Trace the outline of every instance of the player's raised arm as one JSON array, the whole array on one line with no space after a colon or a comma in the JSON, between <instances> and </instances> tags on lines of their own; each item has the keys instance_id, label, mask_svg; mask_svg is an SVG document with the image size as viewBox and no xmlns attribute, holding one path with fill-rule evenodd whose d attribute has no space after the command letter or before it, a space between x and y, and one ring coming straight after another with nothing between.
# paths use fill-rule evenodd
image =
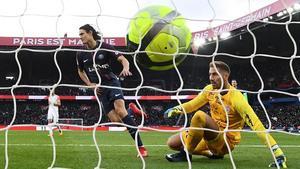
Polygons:
<instances>
[{"instance_id":1,"label":"player's raised arm","mask_svg":"<svg viewBox=\"0 0 300 169\"><path fill-rule=\"evenodd\" d=\"M263 132L261 132L266 130L262 123L251 107L240 92L236 92L236 100L234 101L235 107L236 109L244 120L247 125L253 130L256 131L260 131L256 133L266 146L268 147L270 146L275 156L278 164L280 167L287 168L286 162L286 158L283 152L277 144L275 140L269 133ZM271 163L269 167L276 167L276 163L274 162L272 163ZM268 143L269 140L270 145Z\"/></svg>"}]
</instances>

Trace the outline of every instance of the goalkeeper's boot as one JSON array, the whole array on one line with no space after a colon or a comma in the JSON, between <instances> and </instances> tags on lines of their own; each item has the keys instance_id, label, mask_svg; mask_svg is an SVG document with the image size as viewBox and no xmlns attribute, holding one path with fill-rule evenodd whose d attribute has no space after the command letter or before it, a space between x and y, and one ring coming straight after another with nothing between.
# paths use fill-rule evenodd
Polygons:
<instances>
[{"instance_id":1,"label":"goalkeeper's boot","mask_svg":"<svg viewBox=\"0 0 300 169\"><path fill-rule=\"evenodd\" d=\"M129 102L129 107L135 115L142 116L144 116L147 120L149 116L147 115L149 114L147 114L143 111L139 109L136 105L136 104L131 102L130 104Z\"/></svg>"},{"instance_id":2,"label":"goalkeeper's boot","mask_svg":"<svg viewBox=\"0 0 300 169\"><path fill-rule=\"evenodd\" d=\"M281 155L281 156L276 157L276 160L280 168L287 168L286 159L285 155ZM277 168L276 164L277 163L273 162L269 164L269 167L272 167Z\"/></svg>"},{"instance_id":3,"label":"goalkeeper's boot","mask_svg":"<svg viewBox=\"0 0 300 169\"><path fill-rule=\"evenodd\" d=\"M60 137L61 136L63 135L63 131L61 129L59 132Z\"/></svg>"},{"instance_id":4,"label":"goalkeeper's boot","mask_svg":"<svg viewBox=\"0 0 300 169\"><path fill-rule=\"evenodd\" d=\"M143 146L141 146L138 148L140 153L142 157L147 157L148 155L148 153L145 147ZM139 157L139 154L136 156Z\"/></svg>"},{"instance_id":5,"label":"goalkeeper's boot","mask_svg":"<svg viewBox=\"0 0 300 169\"><path fill-rule=\"evenodd\" d=\"M215 160L213 159L223 159L224 157L224 155L219 155L213 154L210 150L206 150L202 152L202 155L206 156L207 158Z\"/></svg>"},{"instance_id":6,"label":"goalkeeper's boot","mask_svg":"<svg viewBox=\"0 0 300 169\"><path fill-rule=\"evenodd\" d=\"M214 154L210 156L206 156L210 159L223 159L225 157L222 155L214 155Z\"/></svg>"},{"instance_id":7,"label":"goalkeeper's boot","mask_svg":"<svg viewBox=\"0 0 300 169\"><path fill-rule=\"evenodd\" d=\"M276 158L276 160L280 168L287 168L287 166L286 161L287 161L286 157L282 151L277 144L275 145L273 145L272 148L271 148ZM277 166L275 162L273 162L268 166L271 167L277 167Z\"/></svg>"},{"instance_id":8,"label":"goalkeeper's boot","mask_svg":"<svg viewBox=\"0 0 300 169\"><path fill-rule=\"evenodd\" d=\"M170 154L168 154L164 157L170 162L183 162L187 161L187 157L185 151L183 150L179 151L181 152ZM192 160L192 155L189 155L190 160Z\"/></svg>"}]
</instances>

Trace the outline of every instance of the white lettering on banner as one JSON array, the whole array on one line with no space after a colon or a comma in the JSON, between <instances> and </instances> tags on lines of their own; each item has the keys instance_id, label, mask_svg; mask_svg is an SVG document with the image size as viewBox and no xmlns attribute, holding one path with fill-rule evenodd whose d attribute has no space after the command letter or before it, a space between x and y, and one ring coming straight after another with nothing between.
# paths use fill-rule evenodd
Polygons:
<instances>
[{"instance_id":1,"label":"white lettering on banner","mask_svg":"<svg viewBox=\"0 0 300 169\"><path fill-rule=\"evenodd\" d=\"M52 39L47 39L46 42L47 45L54 46L59 46L62 42L62 45L65 39L54 39L50 38Z\"/></svg>"},{"instance_id":2,"label":"white lettering on banner","mask_svg":"<svg viewBox=\"0 0 300 169\"><path fill-rule=\"evenodd\" d=\"M13 38L13 44L16 45L20 45L22 41L23 45L45 45L54 46L58 46L62 43L63 43L65 39L61 39L47 38L48 39L44 38L23 38L25 39L19 38Z\"/></svg>"},{"instance_id":3,"label":"white lettering on banner","mask_svg":"<svg viewBox=\"0 0 300 169\"><path fill-rule=\"evenodd\" d=\"M68 45L83 45L82 41L79 39L69 39L68 41Z\"/></svg>"},{"instance_id":4,"label":"white lettering on banner","mask_svg":"<svg viewBox=\"0 0 300 169\"><path fill-rule=\"evenodd\" d=\"M219 35L220 34L224 32L228 32L243 26L260 19L267 17L271 14L271 6L264 8L263 9L251 14L247 15L243 17L228 23L215 28L213 31L214 33Z\"/></svg>"},{"instance_id":5,"label":"white lettering on banner","mask_svg":"<svg viewBox=\"0 0 300 169\"><path fill-rule=\"evenodd\" d=\"M47 39L46 43L47 45L51 45L52 39Z\"/></svg>"},{"instance_id":6,"label":"white lettering on banner","mask_svg":"<svg viewBox=\"0 0 300 169\"><path fill-rule=\"evenodd\" d=\"M24 39L20 37L16 37L12 38L12 44L15 45L20 45L22 41L23 45L36 46L40 45L41 46L58 46L61 44L63 44L63 46L81 46L83 45L82 41L78 38L61 38L63 39L55 38L29 38L25 37ZM107 43L111 45L118 45L117 42L118 42L116 38L105 38L104 37L103 42ZM208 35L209 34L205 35L208 36Z\"/></svg>"},{"instance_id":7,"label":"white lettering on banner","mask_svg":"<svg viewBox=\"0 0 300 169\"><path fill-rule=\"evenodd\" d=\"M68 42L68 44L72 45L76 45L77 44L76 39L69 39Z\"/></svg>"},{"instance_id":8,"label":"white lettering on banner","mask_svg":"<svg viewBox=\"0 0 300 169\"><path fill-rule=\"evenodd\" d=\"M44 43L43 40L44 39L38 39L38 40L37 44L40 45L42 45Z\"/></svg>"},{"instance_id":9,"label":"white lettering on banner","mask_svg":"<svg viewBox=\"0 0 300 169\"><path fill-rule=\"evenodd\" d=\"M208 29L203 31L197 32L194 35L194 39L200 38L204 38L204 39L218 35L222 34L224 32L229 32L236 29L246 25L249 23L262 19L269 16L273 13L275 9L272 9L273 6L267 6L267 7L252 13L245 16L232 21L220 26L214 27L216 28Z\"/></svg>"},{"instance_id":10,"label":"white lettering on banner","mask_svg":"<svg viewBox=\"0 0 300 169\"><path fill-rule=\"evenodd\" d=\"M27 44L31 45L35 44L32 42L35 40L31 39L28 39L27 42Z\"/></svg>"},{"instance_id":11,"label":"white lettering on banner","mask_svg":"<svg viewBox=\"0 0 300 169\"><path fill-rule=\"evenodd\" d=\"M13 38L13 44L19 44L20 43L20 39L18 38Z\"/></svg>"},{"instance_id":12,"label":"white lettering on banner","mask_svg":"<svg viewBox=\"0 0 300 169\"><path fill-rule=\"evenodd\" d=\"M73 38L75 39L68 39L68 45L83 45L82 41L78 38ZM116 43L114 38L104 38L103 42L107 43L111 45L116 45Z\"/></svg>"},{"instance_id":13,"label":"white lettering on banner","mask_svg":"<svg viewBox=\"0 0 300 169\"><path fill-rule=\"evenodd\" d=\"M200 32L194 34L194 39L196 39L199 38L197 39L202 38L208 38L209 34L207 30L203 32Z\"/></svg>"},{"instance_id":14,"label":"white lettering on banner","mask_svg":"<svg viewBox=\"0 0 300 169\"><path fill-rule=\"evenodd\" d=\"M109 44L112 45L116 45L115 40L115 39L108 38L104 38L104 42Z\"/></svg>"}]
</instances>

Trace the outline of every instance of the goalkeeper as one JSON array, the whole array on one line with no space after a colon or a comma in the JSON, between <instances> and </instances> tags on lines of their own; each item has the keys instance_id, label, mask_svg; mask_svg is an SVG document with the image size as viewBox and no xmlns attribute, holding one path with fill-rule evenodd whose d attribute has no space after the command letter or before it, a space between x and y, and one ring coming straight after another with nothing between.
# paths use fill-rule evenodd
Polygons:
<instances>
[{"instance_id":1,"label":"goalkeeper","mask_svg":"<svg viewBox=\"0 0 300 169\"><path fill-rule=\"evenodd\" d=\"M230 149L228 149L223 136L225 133L221 132L225 129L227 122L226 112L228 113L228 130L241 130L245 123L253 130L257 132L258 137L264 142L264 144L271 148L276 158L276 162L272 162L268 167L277 167L277 165L283 168L287 168L285 155L274 139L270 134L264 132L265 128L251 107L240 92L230 85L228 81L230 73L230 68L226 63L219 61L215 61L216 70L212 61L209 66L209 79L211 84L206 86L200 94L192 100L181 105L169 109L165 112L165 116L169 117L186 112L189 113L196 111L191 120L191 128L169 138L167 144L171 149L179 151L178 153L170 154L166 154L166 159L171 162L187 161L187 157L180 138L180 134L181 134L184 143L191 159L193 153L195 155L203 155L213 159L223 158L228 152L233 150L235 146L240 142L241 136L239 131L232 131L226 132L226 140L229 144ZM198 109L207 104L207 102L210 106L210 115ZM216 131L200 130L195 128L205 128ZM222 78L223 80L223 91L218 90L222 87ZM225 111L220 100L221 98L226 110ZM269 145L267 140L269 140L270 145ZM219 76L218 72L220 73L221 77Z\"/></svg>"}]
</instances>

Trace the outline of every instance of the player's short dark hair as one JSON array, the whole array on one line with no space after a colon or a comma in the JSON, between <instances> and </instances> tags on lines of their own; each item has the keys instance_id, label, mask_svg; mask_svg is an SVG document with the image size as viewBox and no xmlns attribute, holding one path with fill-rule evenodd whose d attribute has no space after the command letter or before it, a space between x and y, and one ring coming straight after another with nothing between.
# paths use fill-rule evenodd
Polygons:
<instances>
[{"instance_id":1,"label":"player's short dark hair","mask_svg":"<svg viewBox=\"0 0 300 169\"><path fill-rule=\"evenodd\" d=\"M92 33L94 40L101 40L101 36L99 36L99 32L94 29L90 24L86 24L82 26L78 29L82 29L86 31L87 32L92 32Z\"/></svg>"},{"instance_id":2,"label":"player's short dark hair","mask_svg":"<svg viewBox=\"0 0 300 169\"><path fill-rule=\"evenodd\" d=\"M230 74L231 72L230 68L225 62L221 61L214 61L214 62L210 62L209 67L214 67L213 63L215 64L217 69L224 71L225 71Z\"/></svg>"}]
</instances>

